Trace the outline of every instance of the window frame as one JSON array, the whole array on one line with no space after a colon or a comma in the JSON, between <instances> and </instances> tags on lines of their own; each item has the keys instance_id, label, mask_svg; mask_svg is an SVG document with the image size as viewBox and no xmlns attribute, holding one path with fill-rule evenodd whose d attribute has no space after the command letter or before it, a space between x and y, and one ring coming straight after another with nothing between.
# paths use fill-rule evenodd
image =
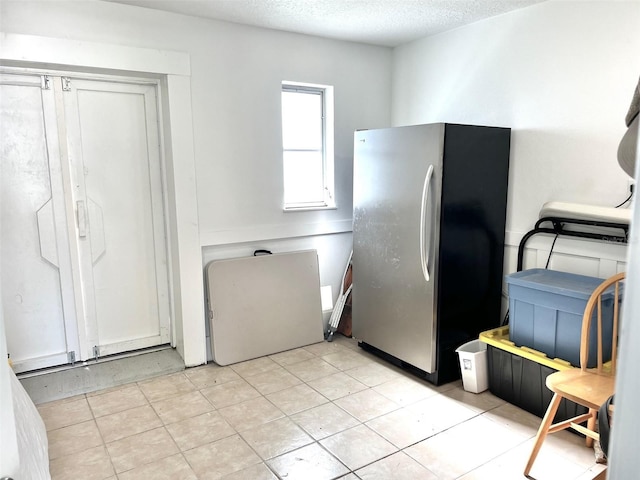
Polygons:
<instances>
[{"instance_id":1,"label":"window frame","mask_svg":"<svg viewBox=\"0 0 640 480\"><path fill-rule=\"evenodd\" d=\"M323 199L319 201L294 202L286 203L286 197L285 169L284 154L288 151L302 151L298 149L284 149L284 138L282 144L283 192L283 210L286 212L295 211L336 209L334 190L334 111L333 86L289 81L282 81L280 94L281 104L281 127L284 131L284 120L282 108L282 93L318 94L321 99L322 119L321 123L322 135L322 175Z\"/></svg>"}]
</instances>

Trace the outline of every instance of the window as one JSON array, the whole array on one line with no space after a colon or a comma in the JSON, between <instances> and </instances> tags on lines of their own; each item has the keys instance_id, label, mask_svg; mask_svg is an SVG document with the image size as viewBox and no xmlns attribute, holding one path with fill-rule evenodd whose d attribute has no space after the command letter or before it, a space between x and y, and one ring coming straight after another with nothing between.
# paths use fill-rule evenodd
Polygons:
<instances>
[{"instance_id":1,"label":"window","mask_svg":"<svg viewBox=\"0 0 640 480\"><path fill-rule=\"evenodd\" d=\"M333 88L329 86L282 82L282 127L283 149L284 191L284 210L334 207L333 180Z\"/></svg>"}]
</instances>

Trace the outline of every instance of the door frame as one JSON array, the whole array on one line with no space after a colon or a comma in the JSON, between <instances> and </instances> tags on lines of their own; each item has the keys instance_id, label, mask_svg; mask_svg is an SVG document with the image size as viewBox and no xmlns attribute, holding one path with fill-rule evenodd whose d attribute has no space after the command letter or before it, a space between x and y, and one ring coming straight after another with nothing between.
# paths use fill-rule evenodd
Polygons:
<instances>
[{"instance_id":1,"label":"door frame","mask_svg":"<svg viewBox=\"0 0 640 480\"><path fill-rule=\"evenodd\" d=\"M42 69L109 75L134 76L138 78L156 78L160 83L159 109L164 146L167 188L166 193L170 290L173 298L172 307L173 327L172 344L183 358L186 366L194 366L206 363L204 292L197 200L190 81L190 57L186 53L28 35L1 33L0 66Z\"/></svg>"},{"instance_id":2,"label":"door frame","mask_svg":"<svg viewBox=\"0 0 640 480\"><path fill-rule=\"evenodd\" d=\"M173 331L173 298L169 282L170 258L169 254L166 179L160 106L160 80L153 79L27 68L0 67L0 74L15 75L15 85L23 85L25 78L34 79L27 86L39 89L42 93L42 116L44 124L44 141L48 153L52 200L57 207L57 214L67 219L61 229L56 228L60 264L61 297L64 313L65 336L67 348L64 353L39 357L15 364L16 371L29 371L66 364L71 361L83 361L104 356L170 343L175 346ZM160 192L154 192L151 185L153 225L162 225L154 233L156 288L160 329L155 336L122 341L115 345L104 344L99 337L94 294L92 265L89 261L91 248L79 241L76 223L76 200L87 196L84 176L76 169L85 162L81 148L72 146L71 131L80 133L79 114L71 118L68 114L78 108L74 87L85 80L104 90L128 94L133 87L139 95L153 95L153 103L145 101L144 106L147 123L152 120L146 141L150 160L157 160L157 172L153 175L153 165L149 163L150 175L155 176ZM65 92L63 86L67 79L71 87L69 92ZM70 352L74 354L74 360L69 359ZM76 167L72 165L71 158L75 159ZM74 138L76 144L81 140Z\"/></svg>"}]
</instances>

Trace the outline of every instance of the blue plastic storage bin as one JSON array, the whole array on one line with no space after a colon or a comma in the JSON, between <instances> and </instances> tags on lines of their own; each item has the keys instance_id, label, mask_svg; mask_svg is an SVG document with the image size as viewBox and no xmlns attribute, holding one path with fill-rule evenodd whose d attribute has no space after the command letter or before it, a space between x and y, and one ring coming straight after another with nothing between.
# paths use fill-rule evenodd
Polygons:
<instances>
[{"instance_id":1,"label":"blue plastic storage bin","mask_svg":"<svg viewBox=\"0 0 640 480\"><path fill-rule=\"evenodd\" d=\"M578 367L580 363L580 346L582 319L587 302L594 289L604 280L599 278L543 269L532 269L514 273L506 276L509 298L509 339L519 346L526 346L542 352L551 358L563 358ZM606 362L611 356L611 348L613 309L613 290L602 295L603 340L603 356ZM597 359L597 325L594 321L591 326L588 367L595 366Z\"/></svg>"}]
</instances>

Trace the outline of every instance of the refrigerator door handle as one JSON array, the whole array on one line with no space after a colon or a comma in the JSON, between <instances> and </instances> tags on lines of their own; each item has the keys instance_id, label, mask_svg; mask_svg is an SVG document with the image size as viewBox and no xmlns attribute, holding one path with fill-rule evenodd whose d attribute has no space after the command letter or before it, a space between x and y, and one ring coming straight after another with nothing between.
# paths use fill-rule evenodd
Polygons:
<instances>
[{"instance_id":1,"label":"refrigerator door handle","mask_svg":"<svg viewBox=\"0 0 640 480\"><path fill-rule=\"evenodd\" d=\"M429 191L434 168L433 165L430 165L426 174L423 187L422 194L420 226L420 251L422 271L426 282L430 282L430 277L428 268L430 245L428 249L425 243L425 225L426 221L427 205L429 198Z\"/></svg>"}]
</instances>

